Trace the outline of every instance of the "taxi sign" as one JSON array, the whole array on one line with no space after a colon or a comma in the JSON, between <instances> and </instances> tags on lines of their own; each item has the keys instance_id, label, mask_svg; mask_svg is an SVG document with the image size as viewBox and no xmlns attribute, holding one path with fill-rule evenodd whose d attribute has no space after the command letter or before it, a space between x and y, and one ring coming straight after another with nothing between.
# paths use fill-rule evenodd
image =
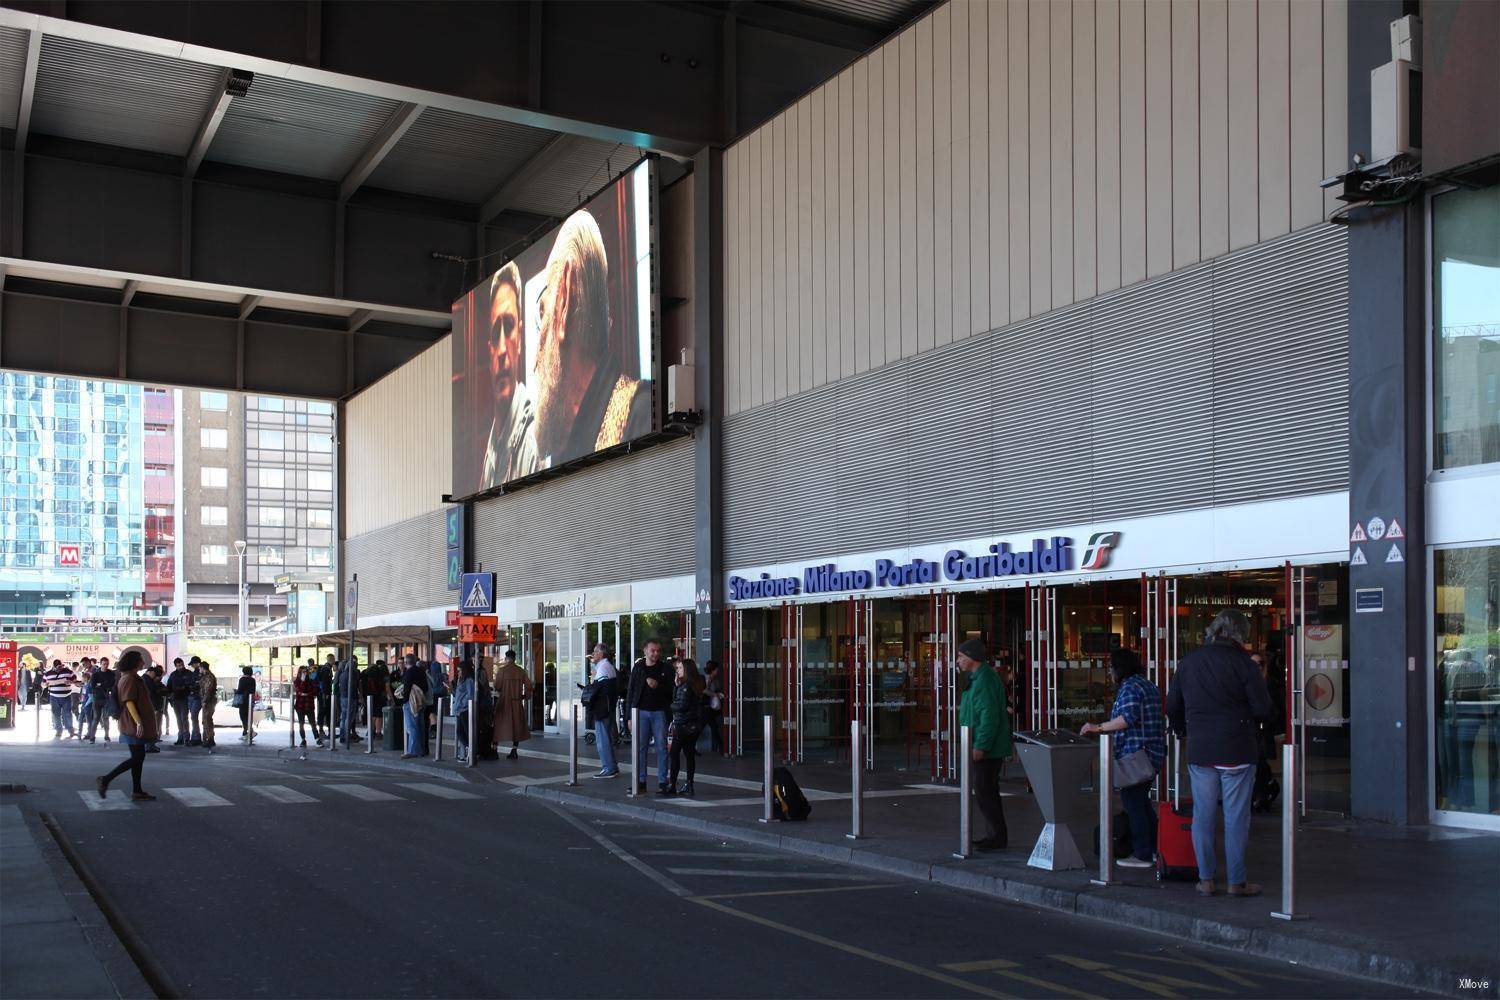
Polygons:
<instances>
[{"instance_id":1,"label":"taxi sign","mask_svg":"<svg viewBox=\"0 0 1500 1000\"><path fill-rule=\"evenodd\" d=\"M485 615L471 616L466 615L459 618L459 639L460 643L493 644L496 640L498 617Z\"/></svg>"}]
</instances>

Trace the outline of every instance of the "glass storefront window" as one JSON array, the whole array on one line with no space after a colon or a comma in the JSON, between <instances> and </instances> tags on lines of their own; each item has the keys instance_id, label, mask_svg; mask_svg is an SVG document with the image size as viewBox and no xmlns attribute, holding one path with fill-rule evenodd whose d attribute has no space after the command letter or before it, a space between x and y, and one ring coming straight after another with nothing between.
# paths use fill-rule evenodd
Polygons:
<instances>
[{"instance_id":1,"label":"glass storefront window","mask_svg":"<svg viewBox=\"0 0 1500 1000\"><path fill-rule=\"evenodd\" d=\"M1500 546L1490 545L1434 552L1436 805L1438 809L1500 816Z\"/></svg>"},{"instance_id":2,"label":"glass storefront window","mask_svg":"<svg viewBox=\"0 0 1500 1000\"><path fill-rule=\"evenodd\" d=\"M1434 422L1434 469L1500 462L1500 185L1476 190L1455 190L1432 198Z\"/></svg>"}]
</instances>

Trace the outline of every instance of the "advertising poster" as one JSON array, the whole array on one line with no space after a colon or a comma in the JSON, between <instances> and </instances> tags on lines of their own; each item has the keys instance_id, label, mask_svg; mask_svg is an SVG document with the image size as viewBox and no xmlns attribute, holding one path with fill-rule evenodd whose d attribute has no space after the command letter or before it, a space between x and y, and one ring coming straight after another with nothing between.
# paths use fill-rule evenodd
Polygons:
<instances>
[{"instance_id":1,"label":"advertising poster","mask_svg":"<svg viewBox=\"0 0 1500 1000\"><path fill-rule=\"evenodd\" d=\"M453 308L453 496L463 498L649 434L658 424L655 396L655 319L652 259L653 162L645 159L468 292Z\"/></svg>"},{"instance_id":2,"label":"advertising poster","mask_svg":"<svg viewBox=\"0 0 1500 1000\"><path fill-rule=\"evenodd\" d=\"M1309 725L1341 725L1346 723L1343 704L1343 630L1341 625L1308 625L1304 629L1306 669L1304 685L1305 717Z\"/></svg>"},{"instance_id":3,"label":"advertising poster","mask_svg":"<svg viewBox=\"0 0 1500 1000\"><path fill-rule=\"evenodd\" d=\"M166 662L164 637L156 634L120 635L107 638L91 634L58 635L14 635L17 648L17 666L41 671L57 659L68 665L87 657L92 658L107 657L113 665L126 650L136 649L142 652L146 667Z\"/></svg>"}]
</instances>

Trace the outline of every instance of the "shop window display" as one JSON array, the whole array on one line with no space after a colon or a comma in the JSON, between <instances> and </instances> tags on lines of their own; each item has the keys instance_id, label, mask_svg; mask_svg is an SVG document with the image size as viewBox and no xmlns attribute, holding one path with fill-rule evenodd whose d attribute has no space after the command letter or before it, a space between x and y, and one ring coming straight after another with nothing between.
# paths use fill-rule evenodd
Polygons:
<instances>
[{"instance_id":1,"label":"shop window display","mask_svg":"<svg viewBox=\"0 0 1500 1000\"><path fill-rule=\"evenodd\" d=\"M1500 816L1500 545L1438 550L1434 554L1434 582L1436 805L1440 810Z\"/></svg>"}]
</instances>

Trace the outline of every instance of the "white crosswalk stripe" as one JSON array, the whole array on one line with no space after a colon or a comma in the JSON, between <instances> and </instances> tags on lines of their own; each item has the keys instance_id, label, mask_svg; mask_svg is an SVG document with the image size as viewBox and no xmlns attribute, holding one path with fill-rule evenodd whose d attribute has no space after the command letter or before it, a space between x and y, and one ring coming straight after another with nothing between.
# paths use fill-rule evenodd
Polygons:
<instances>
[{"instance_id":1,"label":"white crosswalk stripe","mask_svg":"<svg viewBox=\"0 0 1500 1000\"><path fill-rule=\"evenodd\" d=\"M440 798L453 800L481 798L478 795L450 787L446 785L431 783L397 783L399 787Z\"/></svg>"},{"instance_id":2,"label":"white crosswalk stripe","mask_svg":"<svg viewBox=\"0 0 1500 1000\"><path fill-rule=\"evenodd\" d=\"M363 785L350 783L331 783L324 787L364 801L374 802L397 801L407 801L398 796Z\"/></svg>"},{"instance_id":3,"label":"white crosswalk stripe","mask_svg":"<svg viewBox=\"0 0 1500 1000\"><path fill-rule=\"evenodd\" d=\"M288 787L281 785L273 784L269 785L254 785L246 786L247 789L275 802L282 803L314 803L320 800Z\"/></svg>"},{"instance_id":4,"label":"white crosswalk stripe","mask_svg":"<svg viewBox=\"0 0 1500 1000\"><path fill-rule=\"evenodd\" d=\"M77 792L90 811L105 811L126 810L136 808L131 800L128 792L122 789L114 789L109 791L106 799L100 799L95 790L81 791Z\"/></svg>"},{"instance_id":5,"label":"white crosswalk stripe","mask_svg":"<svg viewBox=\"0 0 1500 1000\"><path fill-rule=\"evenodd\" d=\"M163 790L185 806L192 808L230 806L235 804L205 788L199 787L186 787L184 788L167 788Z\"/></svg>"}]
</instances>

